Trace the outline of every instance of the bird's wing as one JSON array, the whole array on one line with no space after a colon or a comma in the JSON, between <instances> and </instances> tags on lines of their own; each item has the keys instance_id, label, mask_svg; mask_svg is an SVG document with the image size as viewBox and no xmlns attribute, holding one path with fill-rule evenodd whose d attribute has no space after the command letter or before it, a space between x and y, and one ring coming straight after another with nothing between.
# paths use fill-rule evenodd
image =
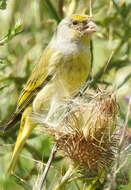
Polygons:
<instances>
[{"instance_id":1,"label":"bird's wing","mask_svg":"<svg viewBox=\"0 0 131 190\"><path fill-rule=\"evenodd\" d=\"M17 106L16 111L17 114L23 111L25 107L27 107L33 100L35 96L40 90L42 88L51 80L53 76L56 69L57 62L58 64L59 62L59 58L60 60L61 56L57 56L58 52L56 52L53 50L49 48L47 48L44 52L39 62L34 68L31 75L28 80L24 88L21 93L20 97L19 97Z\"/></svg>"},{"instance_id":2,"label":"bird's wing","mask_svg":"<svg viewBox=\"0 0 131 190\"><path fill-rule=\"evenodd\" d=\"M52 78L55 74L57 70L57 65L59 65L61 63L62 55L59 51L55 51L55 50L50 48L46 48L43 54L40 59L40 60L36 65L33 70L30 77L29 78L19 97L17 105L16 110L11 116L11 118L4 124L4 131L9 129L19 120L19 116L24 110L34 99L36 95ZM3 126L2 129L3 131Z\"/></svg>"}]
</instances>

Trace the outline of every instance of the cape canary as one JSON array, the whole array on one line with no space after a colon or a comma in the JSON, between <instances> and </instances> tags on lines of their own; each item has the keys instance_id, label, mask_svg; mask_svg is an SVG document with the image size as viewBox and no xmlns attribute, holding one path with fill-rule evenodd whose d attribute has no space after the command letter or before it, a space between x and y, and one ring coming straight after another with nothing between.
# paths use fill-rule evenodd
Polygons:
<instances>
[{"instance_id":1,"label":"cape canary","mask_svg":"<svg viewBox=\"0 0 131 190\"><path fill-rule=\"evenodd\" d=\"M36 125L33 121L30 116L32 112L39 113L44 109L48 110L51 105L52 98L56 97L56 99L68 98L76 94L85 82L90 72L91 67L91 63L90 44L91 34L96 31L96 26L89 16L85 15L73 15L67 17L60 22L55 32L51 41L48 46L44 51L39 61L36 65L29 78L18 100L17 107L15 112L9 122L7 123L5 128L10 128L10 126L16 122L21 114L22 112L22 116L20 124L20 128L14 149L11 159L9 169L11 173L15 168L16 162L20 151L24 145L25 141L30 134L33 129Z\"/></svg>"}]
</instances>

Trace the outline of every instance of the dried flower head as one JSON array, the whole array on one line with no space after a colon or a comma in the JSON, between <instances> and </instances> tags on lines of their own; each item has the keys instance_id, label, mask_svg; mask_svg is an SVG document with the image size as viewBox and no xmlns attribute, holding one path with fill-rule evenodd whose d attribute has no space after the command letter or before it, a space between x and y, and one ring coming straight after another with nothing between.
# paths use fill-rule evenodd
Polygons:
<instances>
[{"instance_id":1,"label":"dried flower head","mask_svg":"<svg viewBox=\"0 0 131 190\"><path fill-rule=\"evenodd\" d=\"M86 96L79 98L71 104L70 108L61 123L57 126L49 126L46 128L47 132L55 136L55 140L58 146L58 149L63 151L64 155L70 157L77 165L84 166L89 169L96 170L102 167L108 167L111 163L114 157L114 153L117 141L116 136L114 133L116 126L118 107L115 96L113 93L105 91L100 91L91 97L91 101L88 101Z\"/></svg>"}]
</instances>

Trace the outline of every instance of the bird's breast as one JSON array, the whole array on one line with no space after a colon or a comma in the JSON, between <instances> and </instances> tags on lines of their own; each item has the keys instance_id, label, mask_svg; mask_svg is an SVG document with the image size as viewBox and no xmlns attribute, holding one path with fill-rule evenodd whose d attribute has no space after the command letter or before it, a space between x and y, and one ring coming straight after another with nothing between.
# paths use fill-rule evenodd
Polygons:
<instances>
[{"instance_id":1,"label":"bird's breast","mask_svg":"<svg viewBox=\"0 0 131 190\"><path fill-rule=\"evenodd\" d=\"M90 52L84 51L80 51L82 52L77 52L73 53L63 56L62 63L61 63L59 68L58 69L57 75L56 77L59 83L61 83L62 86L63 84L63 88L71 94L76 93L82 86L86 80L89 74L90 70L91 63Z\"/></svg>"}]
</instances>

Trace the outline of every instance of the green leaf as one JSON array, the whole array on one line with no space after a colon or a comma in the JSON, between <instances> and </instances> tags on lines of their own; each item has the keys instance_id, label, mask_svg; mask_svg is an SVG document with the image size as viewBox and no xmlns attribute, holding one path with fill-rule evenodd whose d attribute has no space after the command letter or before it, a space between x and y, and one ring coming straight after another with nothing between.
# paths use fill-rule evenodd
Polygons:
<instances>
[{"instance_id":1,"label":"green leaf","mask_svg":"<svg viewBox=\"0 0 131 190\"><path fill-rule=\"evenodd\" d=\"M45 0L44 3L47 8L48 9L51 16L58 22L60 22L60 20L61 20L56 11L54 7L50 1L51 0Z\"/></svg>"}]
</instances>

